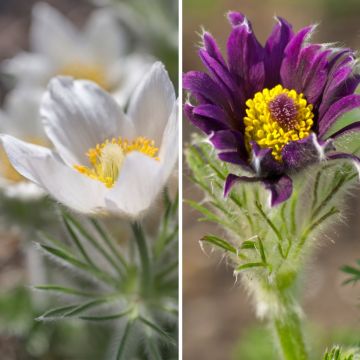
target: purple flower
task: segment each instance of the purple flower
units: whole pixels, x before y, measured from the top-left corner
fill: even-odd
[[[337,152],[332,140],[343,135],[360,129],[360,120],[329,135],[329,130],[336,120],[345,113],[360,106],[360,95],[354,94],[356,88],[360,81],[360,76],[355,71],[355,56],[353,51],[307,42],[315,26],[305,27],[295,34],[290,24],[279,17],[264,47],[258,41],[248,20],[240,13],[230,12],[227,16],[232,28],[227,44],[227,62],[223,57],[213,37],[207,31],[202,35],[203,45],[198,54],[209,72],[191,71],[184,75],[183,85],[196,101],[196,106],[186,102],[184,110],[189,120],[196,126],[208,135],[221,160],[240,166],[249,176],[228,175],[225,185],[225,195],[229,192],[232,186],[239,181],[248,182],[261,181],[271,193],[271,202],[272,206],[287,200],[292,195],[292,181],[291,176],[307,166],[323,160],[349,159],[356,162],[360,162],[358,158],[352,154]]]

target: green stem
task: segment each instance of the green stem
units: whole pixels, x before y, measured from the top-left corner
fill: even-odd
[[[149,253],[145,237],[142,226],[138,222],[132,223],[132,228],[140,257],[141,264],[142,268],[142,288],[143,292],[147,294],[151,288],[151,282],[152,278]]]
[[[279,299],[282,310],[278,316],[273,316],[272,323],[276,340],[281,354],[282,360],[307,360],[309,359],[302,332],[302,323],[295,305],[291,299],[287,298]]]

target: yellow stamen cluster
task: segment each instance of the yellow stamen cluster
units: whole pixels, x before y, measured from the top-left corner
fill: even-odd
[[[253,99],[247,100],[246,104],[247,108],[246,113],[247,117],[244,117],[246,146],[250,149],[250,142],[255,141],[261,148],[271,148],[274,158],[278,161],[282,161],[281,152],[282,148],[289,142],[299,140],[309,136],[313,121],[314,114],[312,113],[313,106],[306,101],[303,94],[299,94],[294,90],[285,89],[280,84],[270,90],[265,88],[262,92],[256,93]]]
[[[105,73],[105,69],[101,66],[95,64],[93,65],[85,64],[80,62],[78,63],[71,63],[63,67],[58,71],[59,75],[70,76],[76,79],[83,79],[92,81],[96,83],[105,90],[110,90],[110,85],[107,78]]]
[[[91,148],[86,154],[92,167],[89,167],[81,165],[74,165],[74,168],[83,174],[93,179],[104,183],[106,187],[111,188],[118,178],[124,161],[127,154],[133,151],[137,151],[142,153],[157,160],[158,148],[155,147],[154,141],[148,139],[144,137],[137,137],[134,141],[130,141],[121,138],[108,140],[101,144],[97,144],[95,148]]]

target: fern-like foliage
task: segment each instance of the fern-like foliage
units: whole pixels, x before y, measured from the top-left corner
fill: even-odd
[[[114,331],[113,347],[109,351],[108,358],[117,360],[134,358],[145,359],[177,359],[178,286],[178,224],[177,219],[178,199],[171,200],[166,194],[164,200],[164,210],[157,233],[151,237],[141,223],[131,223],[129,227],[133,236],[127,244],[122,244],[121,239],[114,238],[98,219],[81,219],[63,210],[62,218],[67,234],[67,240],[61,239],[43,233],[37,247],[54,263],[60,265],[55,283],[35,285],[35,290],[57,295],[59,305],[50,309],[38,317],[38,321],[46,321],[74,319],[96,323],[102,323],[112,327]]]
[[[360,282],[360,259],[357,261],[355,266],[344,265],[341,269],[341,270],[349,276],[348,279],[345,280],[344,284],[357,283],[359,280]]]
[[[331,349],[326,351],[324,355],[322,360],[357,360],[360,358],[357,349],[343,350],[340,346],[336,345]]]

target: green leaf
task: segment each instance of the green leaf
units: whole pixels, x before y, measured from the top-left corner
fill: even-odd
[[[38,285],[33,287],[34,289],[49,292],[60,293],[70,295],[74,295],[84,297],[95,297],[100,295],[98,294],[92,293],[72,288],[70,288],[58,285]]]
[[[80,252],[84,258],[90,265],[95,266],[93,262],[85,250],[76,232],[77,230],[73,222],[71,222],[70,218],[67,214],[63,212],[62,214],[63,216],[63,220],[67,230],[73,242]]]
[[[88,273],[96,277],[101,280],[113,285],[117,286],[117,280],[112,278],[110,275],[78,259],[71,254],[66,251],[62,249],[42,244],[38,244],[41,249],[47,254],[54,257],[63,263],[71,267]]]
[[[41,321],[52,320],[59,320],[68,317],[73,317],[80,314],[85,311],[109,301],[109,299],[105,298],[100,298],[83,303],[79,304],[74,304],[60,307],[53,309],[47,311],[35,320]]]
[[[241,245],[241,249],[256,249],[256,242],[254,241],[246,240],[248,241],[244,241]]]
[[[199,204],[198,202],[190,200],[186,200],[185,202],[191,206],[193,208],[204,215],[205,219],[199,219],[199,221],[203,221],[204,220],[216,223],[225,227],[225,228],[229,228],[233,231],[237,233],[239,231],[238,230],[233,223],[224,221],[223,219],[216,215],[214,213],[204,206]]]
[[[145,318],[141,316],[140,315],[139,320],[157,333],[162,337],[165,339],[167,339],[167,341],[173,345],[176,345],[176,342],[169,334],[156,324]]]
[[[116,360],[127,359],[129,358],[127,357],[126,353],[126,347],[129,336],[133,325],[133,321],[131,320],[129,320],[125,326],[124,331],[121,338],[117,352],[116,356]]]
[[[123,317],[127,315],[133,311],[133,309],[131,308],[127,310],[119,313],[107,315],[99,316],[83,316],[79,317],[80,319],[90,321],[96,321],[98,322],[102,321],[106,321],[118,319]]]
[[[232,253],[237,254],[237,251],[235,247],[225,240],[218,237],[214,235],[206,235],[199,241],[207,242],[226,251],[228,251]]]
[[[63,212],[63,217],[68,230],[70,234],[76,243],[77,244],[81,244],[80,240],[75,233],[77,232],[95,248],[109,263],[116,270],[119,275],[122,275],[122,272],[118,265],[118,263],[113,259],[112,255],[107,252],[100,244],[98,240],[91,235],[76,219],[67,213]],[[83,250],[82,253],[86,258],[88,262],[94,265],[92,261]]]
[[[357,268],[350,266],[346,265],[341,268],[341,271],[345,272],[347,274],[352,276],[346,280],[345,280],[343,284],[355,283],[358,281],[360,281],[360,260],[357,260],[357,264],[359,265],[359,268]]]

